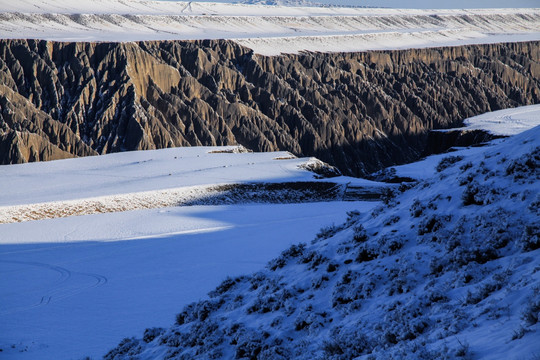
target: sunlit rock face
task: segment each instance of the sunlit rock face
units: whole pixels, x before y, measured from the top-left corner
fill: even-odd
[[[4,164],[49,160],[122,151],[184,146],[241,144],[255,151],[287,150],[297,155],[317,157],[337,167],[346,174],[363,175],[384,167],[417,159],[426,149],[428,130],[458,126],[465,118],[485,112],[522,105],[540,103],[540,42],[530,42],[355,53],[308,53],[267,57],[227,40],[130,42],[126,43],[67,43],[26,40],[0,40],[0,162]]]

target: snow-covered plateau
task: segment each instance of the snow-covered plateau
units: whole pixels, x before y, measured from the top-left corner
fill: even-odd
[[[468,130],[475,130],[477,129],[487,131],[495,135],[509,136],[518,134],[533,127],[540,125],[540,119],[539,115],[540,109],[540,105],[533,105],[514,108],[506,109],[480,115],[464,120],[464,124]]]
[[[412,48],[536,40],[540,40],[540,9],[514,9],[442,10],[327,7],[304,7],[173,1],[115,0],[81,0],[76,2],[65,0],[54,0],[39,2],[28,0],[0,0],[0,39],[28,38],[62,41],[122,41],[157,40],[232,39],[260,54],[273,55],[303,51],[318,51],[325,52]]]
[[[539,355],[540,267],[539,257],[540,126],[540,110],[538,106],[516,109],[502,117],[497,112],[481,116],[491,129],[498,125],[500,131],[525,115],[530,121],[520,134],[487,145],[431,157],[420,163],[396,167],[396,173],[420,180],[400,187],[340,176],[327,178],[306,169],[329,170],[315,159],[297,158],[288,153],[251,153],[240,147],[196,147],[134,152],[0,167],[0,197],[0,329],[0,357],[10,359],[66,359],[99,358],[112,349],[107,358],[219,358],[312,359],[393,358],[430,359],[447,358],[532,359]],[[215,185],[290,184],[267,197],[257,197],[258,187],[238,198]],[[384,201],[344,201],[344,188],[373,189]],[[340,189],[332,193],[304,191],[322,184],[332,183]]]

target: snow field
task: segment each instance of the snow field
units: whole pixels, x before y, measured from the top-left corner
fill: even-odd
[[[540,267],[540,126],[468,154],[464,152],[459,156],[450,153],[441,159],[431,177],[417,183],[402,187],[375,209],[365,212],[349,212],[346,223],[322,229],[314,241],[291,246],[254,274],[227,279],[203,300],[186,306],[169,329],[146,330],[143,337],[126,339],[106,355],[106,359],[183,357],[194,359],[248,357],[279,359],[390,359],[438,359],[448,357],[454,359],[532,359],[539,353]]]
[[[535,105],[525,106],[511,109],[506,109],[484,114],[463,120],[467,130],[482,130],[487,131],[495,135],[509,136],[518,134],[522,132],[533,128],[540,125],[540,104]]]
[[[225,183],[298,181],[313,181],[315,174],[298,167],[311,162],[309,158],[297,159],[288,152],[260,153],[233,153],[237,147],[191,147],[120,153],[98,156],[37,163],[4,166],[0,167],[0,187],[11,190],[0,195],[0,206],[20,205],[74,200],[150,192],[182,188],[213,185]]]
[[[0,285],[4,290],[0,296],[0,325],[2,357],[13,359],[80,359],[86,356],[99,358],[123,338],[139,334],[148,326],[168,326],[183,306],[204,296],[227,276],[253,272],[292,243],[311,240],[320,226],[343,222],[346,211],[358,208],[368,210],[377,203],[340,202],[322,203],[306,204],[270,204],[223,206],[194,206],[110,213],[0,225]]]
[[[0,218],[3,222],[26,221],[0,224],[0,287],[7,290],[0,294],[0,354],[11,359],[79,359],[85,356],[98,357],[128,334],[141,333],[149,322],[162,327],[172,321],[179,307],[202,297],[228,275],[232,276],[258,269],[293,242],[310,240],[321,226],[343,221],[346,210],[357,208],[371,209],[376,202],[316,202],[307,204],[251,204],[169,207],[178,203],[203,201],[214,193],[219,184],[266,184],[290,182],[317,183],[316,174],[304,169],[319,162],[312,158],[297,159],[288,152],[250,153],[240,146],[167,149],[125,153],[0,167],[2,188],[11,190],[0,195]],[[373,186],[374,182],[344,177],[330,179],[337,184],[353,183],[362,186]]]
[[[540,9],[517,9],[439,10],[346,8],[334,7],[299,7],[163,1],[148,1],[134,0],[127,2],[118,0],[80,1],[75,4],[65,0],[55,0],[39,3],[27,0],[16,1],[0,0],[0,37],[5,39],[28,38],[61,41],[112,41],[232,39],[262,55],[275,55],[305,51],[331,52],[445,46],[513,41],[531,41],[540,39]]]

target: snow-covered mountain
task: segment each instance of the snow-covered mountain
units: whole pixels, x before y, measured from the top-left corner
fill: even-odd
[[[410,359],[473,358],[490,359],[533,358],[540,353],[538,338],[540,326],[540,126],[472,153],[449,154],[438,163],[431,178],[415,183],[402,185],[398,191],[388,194],[384,204],[372,211],[349,212],[348,220],[341,225],[323,228],[311,243],[294,244],[257,273],[228,278],[202,301],[187,305],[176,317],[176,324],[169,328],[148,328],[140,338],[127,338],[106,355],[106,359],[155,358],[223,359]]]
[[[277,55],[282,52],[295,53],[303,50],[331,52],[431,47],[435,46],[536,40],[540,39],[540,9],[421,10],[417,9],[381,9],[303,6],[303,2],[294,6],[168,1],[131,0],[127,1],[115,0],[81,1],[53,0],[45,2],[0,0],[0,39],[28,38],[62,41],[114,41],[221,39],[233,39],[261,54]]]

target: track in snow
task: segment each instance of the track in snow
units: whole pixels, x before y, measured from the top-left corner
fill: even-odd
[[[0,312],[0,316],[28,310],[38,307],[47,305],[52,302],[56,302],[70,297],[93,288],[105,285],[108,281],[107,277],[98,274],[75,272],[63,267],[57,265],[35,262],[7,260],[0,260],[1,263],[15,264],[25,266],[33,266],[56,272],[60,274],[60,278],[48,287],[44,292],[39,301],[31,305],[11,308]],[[76,286],[81,283],[80,279],[73,279],[80,276],[94,279],[90,285]],[[75,286],[71,283],[75,281]]]

